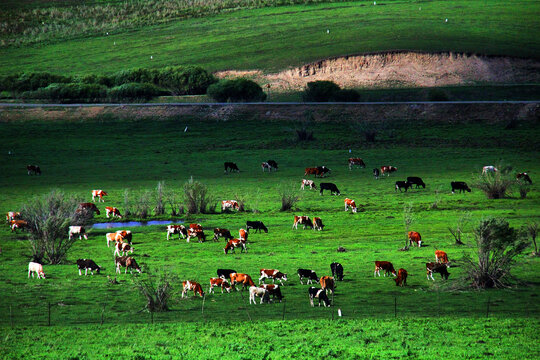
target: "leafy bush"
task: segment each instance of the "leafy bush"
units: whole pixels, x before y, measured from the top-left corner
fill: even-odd
[[[306,87],[302,95],[303,101],[308,102],[324,102],[333,101],[341,90],[338,85],[331,81],[316,81],[314,82],[309,82]]]
[[[102,99],[106,97],[107,92],[105,87],[97,84],[71,83],[55,83],[43,88],[41,88],[35,91],[27,91],[21,94],[22,99],[46,99],[62,101],[77,100],[91,101],[98,99]]]
[[[0,79],[0,90],[8,90],[20,92],[27,91],[34,91],[40,88],[46,87],[54,83],[67,83],[71,82],[71,78],[65,76],[43,72],[34,72],[30,73],[25,73],[5,76]]]
[[[509,226],[508,222],[503,219],[490,218],[486,220],[482,220],[479,225],[474,231],[476,241],[478,249],[478,259],[465,258],[466,262],[467,277],[475,288],[482,288],[504,287],[509,285],[512,278],[510,272],[512,266],[515,262],[515,258],[524,251],[527,246],[527,242],[519,236],[519,232]]]
[[[137,288],[146,300],[145,308],[151,312],[157,312],[168,311],[168,301],[172,294],[172,285],[174,278],[171,274],[165,272],[159,274],[157,277],[151,274],[145,279],[137,277],[134,280],[135,287]]]
[[[114,79],[111,77],[105,75],[101,75],[92,74],[88,75],[87,75],[77,78],[77,81],[82,83],[89,84],[97,84],[102,85],[108,87],[112,87],[114,84]]]
[[[208,87],[207,94],[215,100],[219,102],[245,102],[264,101],[266,98],[266,94],[258,84],[248,79],[238,78],[240,79],[226,80],[222,80]]]
[[[300,200],[300,196],[298,195],[297,191],[293,190],[293,186],[282,186],[281,189],[280,193],[281,201],[281,206],[280,211],[287,211],[291,210],[296,203]]]
[[[78,240],[77,235],[70,240],[68,237],[68,228],[71,224],[76,223],[81,224],[82,222],[76,210],[80,202],[80,199],[65,196],[62,192],[57,191],[53,191],[41,197],[35,197],[22,207],[21,215],[23,219],[28,222],[28,227],[30,246],[35,259],[41,259],[45,258],[50,264],[58,264],[65,260],[68,252],[74,243]]]
[[[114,85],[118,86],[131,83],[145,83],[156,84],[159,74],[158,70],[142,68],[134,68],[132,69],[122,70],[116,73],[111,76]]]
[[[477,188],[483,191],[489,199],[498,199],[506,197],[507,193],[510,189],[517,182],[509,174],[505,174],[502,170],[494,173],[490,173],[484,174],[478,177],[472,186]]]
[[[111,88],[108,92],[108,96],[113,100],[132,99],[149,99],[153,97],[161,95],[167,93],[152,84],[146,83],[128,83],[122,85]]]
[[[182,67],[181,65],[176,67],[167,67],[160,70],[157,79],[156,84],[170,91],[174,95],[194,95],[205,94],[209,86],[218,80],[211,74],[201,67],[191,66]]]

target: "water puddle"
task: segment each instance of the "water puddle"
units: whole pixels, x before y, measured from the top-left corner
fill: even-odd
[[[103,229],[118,228],[120,227],[125,228],[145,226],[162,225],[166,225],[180,223],[185,222],[180,220],[175,221],[165,220],[156,220],[154,221],[148,221],[142,222],[138,221],[120,222],[116,222],[96,223],[92,225],[92,229]]]

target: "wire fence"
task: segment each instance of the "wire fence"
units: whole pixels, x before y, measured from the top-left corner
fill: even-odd
[[[145,310],[129,311],[113,303],[68,304],[61,301],[39,301],[32,305],[8,304],[4,303],[0,304],[0,326],[8,326],[12,327],[34,325],[45,326],[95,324],[162,323],[205,321],[225,321],[229,320],[258,321],[304,319],[347,319],[378,318],[384,319],[397,318],[430,318],[447,317],[498,318],[527,317],[538,318],[540,313],[540,303],[534,293],[522,298],[518,292],[513,296],[500,296],[476,297],[472,294],[438,293],[415,297],[387,296],[380,298],[375,292],[372,298],[353,303],[342,302],[339,295],[333,297],[333,306],[329,307],[318,306],[318,299],[314,301],[315,307],[311,307],[307,295],[305,301],[276,301],[266,304],[260,304],[260,299],[256,298],[256,304],[249,304],[248,293],[239,293],[218,295],[234,297],[233,302],[225,305],[214,295],[175,300],[171,303],[170,311],[160,312],[149,312]]]

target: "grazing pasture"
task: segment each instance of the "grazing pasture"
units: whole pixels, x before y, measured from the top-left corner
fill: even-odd
[[[115,206],[125,216],[124,189],[128,189],[133,200],[147,190],[154,193],[158,181],[164,181],[167,188],[180,194],[183,184],[192,177],[205,184],[216,203],[241,197],[245,202],[245,212],[221,211],[218,204],[215,214],[179,215],[186,224],[201,223],[208,239],[201,243],[167,236],[166,226],[132,227],[134,252],[128,255],[134,257],[144,273],[115,274],[113,247],[107,248],[105,233],[121,229],[87,229],[88,239],[77,240],[63,265],[43,265],[46,280],[26,277],[31,256],[23,232],[12,233],[7,225],[0,227],[0,327],[46,325],[50,321],[52,325],[109,324],[100,337],[115,330],[118,323],[128,334],[133,323],[154,323],[185,322],[185,330],[195,326],[188,322],[205,320],[203,340],[219,338],[232,323],[238,333],[244,333],[242,322],[268,320],[265,324],[248,325],[261,329],[280,329],[290,342],[300,326],[313,336],[324,329],[321,336],[358,336],[358,341],[376,353],[421,358],[420,349],[442,339],[442,333],[413,318],[423,317],[438,330],[452,325],[460,346],[473,345],[475,357],[481,358],[484,352],[500,354],[486,330],[503,342],[509,322],[515,325],[516,342],[533,341],[532,329],[538,326],[540,285],[537,272],[540,259],[531,255],[532,246],[520,258],[513,273],[521,282],[513,288],[478,292],[463,288],[464,269],[461,257],[476,253],[471,230],[483,217],[492,216],[504,217],[516,228],[539,218],[540,196],[537,189],[539,129],[536,123],[525,121],[508,130],[505,123],[480,121],[446,124],[438,122],[390,120],[376,142],[368,143],[343,118],[326,108],[327,121],[309,123],[316,140],[297,143],[293,129],[303,123],[296,120],[262,120],[245,114],[222,122],[191,116],[129,120],[106,117],[79,121],[28,119],[0,123],[0,211],[17,211],[30,197],[58,189],[91,202],[91,190],[102,189],[109,195],[94,203],[102,210],[95,222],[118,221],[106,218],[105,206]],[[288,276],[281,287],[283,303],[248,305],[249,291],[208,294],[209,279],[216,276],[216,269],[232,269],[250,275],[256,283],[261,269],[278,269]],[[502,161],[516,171],[529,173],[534,184],[526,199],[520,199],[516,188],[506,199],[490,200],[477,189],[452,195],[450,181],[472,182],[485,165],[498,164]],[[167,271],[175,278],[169,312],[150,314],[141,311],[146,303],[132,284],[133,277],[144,278]],[[343,281],[337,281],[331,308],[309,306],[308,287],[321,285],[301,285],[296,274],[298,268],[314,270],[319,277],[330,276],[332,262],[339,262],[344,268]],[[213,228],[227,228],[235,238],[248,221],[264,221],[269,233],[250,231],[246,251],[224,254],[225,240],[211,241]],[[333,170],[322,179],[309,176],[317,185],[322,181],[336,183],[342,195],[320,196],[318,191],[299,190],[305,167],[324,166]],[[427,280],[425,263],[435,261],[435,250],[445,250],[451,263],[449,280]],[[373,277],[374,261],[391,261],[396,269],[404,268],[408,274],[406,286],[398,287],[392,277]],[[422,246],[398,252],[408,241],[403,219],[403,207],[411,203],[414,217],[411,229],[422,234]],[[12,340],[1,339],[11,355],[39,352],[39,344],[27,349],[19,329],[2,331]],[[323,231],[290,229],[295,215],[321,218],[325,226]],[[395,181],[411,176],[421,176],[427,187],[400,193],[394,191]],[[280,190],[295,190],[301,198],[294,211],[280,212]],[[470,213],[463,240],[466,246],[457,246],[447,228],[453,227],[464,213]],[[91,259],[101,266],[100,274],[78,276],[77,259]],[[346,348],[346,340],[331,347],[317,339],[322,351],[351,356],[360,351],[356,347]],[[201,283],[205,298],[188,293],[182,298],[182,280]],[[168,324],[153,327],[155,342],[178,336]],[[375,180],[371,170],[391,163],[400,170]],[[262,173],[260,163],[272,158],[280,164],[277,171]],[[367,167],[349,170],[348,158],[362,157]],[[26,164],[39,164],[42,176],[28,176]],[[224,161],[236,162],[240,172],[223,173]],[[344,198],[354,199],[358,212],[344,211]],[[53,336],[63,337],[68,329],[52,327]],[[137,350],[150,346],[150,338],[134,346]],[[329,326],[328,319],[338,319],[339,308],[344,320]],[[274,349],[282,349],[284,343],[270,341]],[[211,356],[220,354],[210,346],[205,351]],[[168,206],[165,214],[151,218],[170,219]],[[236,351],[243,354],[245,343],[239,342]],[[447,348],[457,346],[445,336]],[[509,349],[517,354],[529,347]],[[35,333],[37,338],[46,331],[38,328]],[[87,347],[79,334],[80,349]],[[182,336],[188,339],[193,333],[186,330]],[[14,340],[21,348],[9,347]],[[85,331],[92,332],[93,326],[84,326]],[[471,355],[460,352],[455,358]],[[273,322],[282,319],[299,322]],[[494,319],[477,321],[486,316]]]

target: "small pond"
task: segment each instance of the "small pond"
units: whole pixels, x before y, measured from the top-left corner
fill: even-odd
[[[175,223],[183,223],[184,221],[179,220],[175,221],[167,220],[156,220],[154,221],[146,221],[142,222],[138,221],[118,222],[95,223],[92,226],[93,229],[103,229],[118,228],[120,227],[125,228],[145,226],[162,225],[167,225]]]

